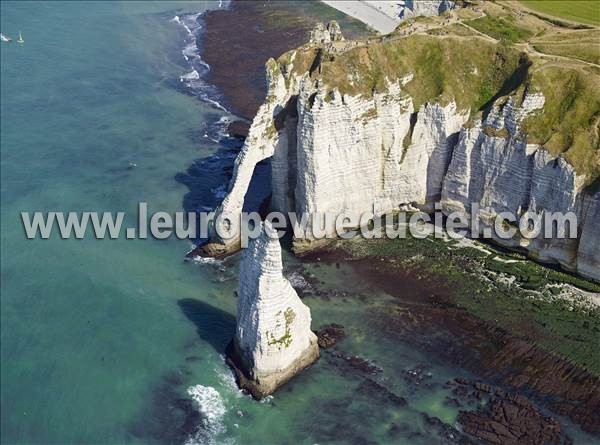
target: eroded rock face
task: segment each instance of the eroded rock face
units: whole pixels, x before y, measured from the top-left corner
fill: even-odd
[[[444,213],[458,212],[470,217],[472,203],[477,203],[482,210],[479,215],[490,223],[499,212],[508,211],[519,216],[527,212],[573,212],[578,218],[578,238],[496,239],[502,245],[527,252],[532,258],[545,262],[557,263],[588,278],[600,280],[600,192],[592,195],[583,188],[587,178],[578,174],[562,156],[556,157],[541,147],[527,142],[520,124],[527,116],[543,110],[544,96],[531,92],[517,105],[512,98],[499,98],[485,120],[466,126],[470,110],[459,110],[454,101],[426,103],[415,109],[413,100],[402,88],[414,78],[410,73],[396,82],[388,82],[385,90],[354,96],[331,89],[309,74],[318,70],[318,55],[309,71],[300,74],[294,68],[296,52],[291,52],[285,66],[272,60],[268,63],[269,93],[252,124],[249,136],[236,162],[229,193],[216,213],[239,214],[256,163],[272,155],[272,206],[274,210],[308,215],[309,222],[317,212],[337,214],[345,211],[357,214],[375,210],[384,213],[405,209],[418,209],[429,212],[441,201]],[[239,249],[239,238],[222,240],[215,236],[213,246],[220,252],[231,252]],[[309,250],[320,245],[310,233],[294,242],[295,251]]]
[[[461,130],[458,142],[453,151],[452,160],[444,177],[442,193],[443,212],[447,215],[456,212],[469,219],[475,203],[479,206],[480,223],[479,234],[493,227],[495,217],[503,211],[519,216],[529,212],[539,214],[546,212],[572,213],[577,217],[579,238],[557,237],[546,239],[542,235],[531,240],[517,236],[508,239],[501,239],[491,230],[495,241],[507,247],[526,250],[530,256],[543,262],[558,263],[565,268],[590,278],[600,279],[600,254],[598,243],[598,227],[598,195],[590,196],[583,191],[585,178],[577,174],[572,166],[561,157],[552,156],[549,152],[536,145],[527,143],[520,129],[520,122],[529,114],[543,108],[544,98],[539,94],[529,94],[520,107],[515,106],[511,97],[502,107],[495,106],[484,122],[479,121],[471,128]]]
[[[339,24],[335,21],[331,21],[326,25],[319,23],[317,25],[310,33],[310,42],[315,43],[327,43],[344,40]]]
[[[444,107],[438,104],[424,104],[414,118],[413,100],[401,91],[401,84],[391,84],[385,93],[375,93],[372,99],[336,94],[326,98],[322,89],[312,90],[305,81],[301,86],[298,102],[297,161],[297,180],[294,193],[296,212],[339,212],[346,209],[361,213],[372,210],[375,203],[383,212],[397,209],[399,204],[412,203],[421,206],[433,206],[434,199],[439,198],[443,173],[451,157],[452,137],[467,119],[467,115],[458,112],[453,101]],[[290,195],[289,190],[282,193]]]
[[[269,236],[274,232],[269,223],[265,222],[260,237],[251,241],[243,256],[240,268],[240,273],[236,336],[228,348],[227,355],[238,377],[238,381],[241,387],[250,391],[254,397],[259,399],[274,392],[277,388],[318,359],[319,355],[316,335],[311,331],[311,317],[309,308],[303,304],[289,282],[282,274],[281,250],[278,238]]]

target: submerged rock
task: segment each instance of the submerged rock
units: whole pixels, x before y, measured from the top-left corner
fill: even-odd
[[[487,407],[476,412],[460,411],[458,421],[466,432],[482,440],[486,443],[497,444],[572,444],[571,440],[564,434],[558,421],[552,418],[543,416],[529,401],[518,396],[514,397],[493,398]]]
[[[461,410],[457,419],[464,432],[476,437],[485,443],[494,444],[572,444],[571,440],[562,429],[560,422],[554,418],[545,416],[529,399],[517,393],[511,393],[484,383],[457,378],[452,382],[447,382],[451,386],[458,384],[453,391],[461,400],[473,406],[471,402],[475,401],[476,410]],[[455,406],[461,406],[460,400],[445,398]],[[482,398],[487,402],[481,405]]]
[[[326,326],[319,330],[315,331],[318,339],[318,345],[322,348],[326,349],[334,345],[345,337],[344,326],[334,323],[331,324]]]
[[[289,282],[282,274],[281,246],[270,223],[265,222],[260,236],[250,242],[248,249],[244,253],[240,268],[240,277],[236,335],[226,349],[228,361],[236,373],[239,387],[249,391],[253,397],[260,399],[272,393],[289,380],[319,358],[319,353],[316,336],[311,330],[311,317],[309,308],[303,304]]]

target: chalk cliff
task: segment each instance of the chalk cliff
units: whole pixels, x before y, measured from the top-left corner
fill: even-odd
[[[236,335],[227,349],[227,355],[230,363],[236,372],[240,386],[248,390],[255,398],[259,399],[272,393],[280,386],[318,359],[319,355],[316,335],[311,331],[311,317],[309,308],[303,304],[289,282],[282,274],[282,260],[279,239],[270,235],[275,232],[268,222],[265,222],[260,237],[252,240],[244,253],[240,267]]]
[[[561,264],[566,269],[578,272],[586,277],[599,279],[597,269],[594,273],[592,264],[600,265],[598,250],[591,251],[598,243],[599,236],[589,236],[594,227],[599,223],[592,213],[599,194],[594,197],[583,192],[585,178],[577,174],[573,167],[563,158],[554,156],[536,144],[528,144],[520,126],[521,121],[534,111],[543,109],[544,97],[540,94],[528,94],[518,108],[511,97],[501,108],[495,105],[484,122],[477,121],[472,128],[462,129],[443,183],[442,202],[444,213],[449,214],[456,211],[469,218],[472,204],[480,206],[481,223],[478,231],[482,234],[486,227],[493,227],[493,220],[500,212],[509,212],[515,215],[522,215],[528,212],[539,214],[543,211],[568,213],[573,212],[577,217],[581,236],[577,239],[555,237],[551,239],[540,237],[529,239],[517,236],[507,240],[494,237],[495,241],[508,247],[526,250],[530,256],[541,261]]]
[[[578,217],[578,239],[496,239],[501,245],[521,250],[540,261],[557,263],[588,278],[600,280],[599,194],[590,185],[598,176],[597,157],[577,168],[576,154],[598,143],[593,130],[594,108],[584,110],[592,129],[587,132],[577,151],[552,152],[527,134],[547,131],[549,118],[565,120],[559,113],[562,98],[542,83],[547,73],[540,68],[530,68],[532,61],[515,50],[503,48],[483,40],[474,42],[470,48],[461,38],[423,36],[352,47],[340,40],[338,27],[331,27],[334,33],[323,46],[313,42],[268,63],[269,94],[251,126],[250,134],[236,162],[229,193],[218,212],[240,213],[247,187],[257,161],[272,156],[272,208],[284,212],[366,212],[376,206],[382,213],[410,207],[430,212],[438,201],[446,214],[457,211],[469,216],[472,202],[481,206],[484,220],[506,210],[521,215],[528,211],[574,212]],[[443,65],[422,67],[431,60],[454,60],[458,63],[445,73]],[[212,242],[225,252],[237,249],[235,241],[224,242],[215,236]],[[310,236],[294,243],[298,250],[314,247]],[[563,128],[555,123],[550,143]],[[522,76],[521,83],[504,90]],[[582,75],[566,70],[564,76]],[[424,62],[419,53],[430,54]]]
[[[401,9],[400,16],[403,19],[419,16],[432,16],[439,15],[455,7],[454,2],[447,0],[407,0],[403,2],[398,2]]]

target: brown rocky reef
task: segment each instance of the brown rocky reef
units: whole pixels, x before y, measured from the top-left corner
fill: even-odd
[[[318,2],[297,1],[291,2],[233,1],[229,9],[220,9],[207,12],[204,17],[205,29],[202,39],[201,56],[211,67],[206,80],[219,88],[224,95],[224,105],[237,115],[246,120],[251,120],[264,100],[266,93],[265,64],[269,58],[278,56],[308,41],[309,34],[317,22],[338,19],[349,36],[354,37],[368,34],[365,26],[360,25],[354,20]],[[245,137],[248,129],[238,123],[232,132]]]
[[[472,386],[478,396],[482,393],[488,394],[490,398],[489,402],[477,411],[460,411],[458,420],[464,431],[490,444],[541,445],[558,444],[568,444],[572,443],[562,430],[560,424],[556,419],[544,416],[530,401],[520,395],[508,393],[500,389],[494,390],[489,384],[473,383],[457,379],[458,383]]]

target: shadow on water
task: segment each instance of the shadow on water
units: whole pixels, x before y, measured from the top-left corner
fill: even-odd
[[[211,212],[219,206],[226,195],[233,171],[235,159],[243,143],[240,139],[226,137],[219,141],[223,147],[213,154],[206,158],[195,160],[185,172],[177,173],[175,177],[176,181],[186,186],[190,190],[183,198],[183,207],[186,212]],[[263,204],[271,194],[271,177],[270,158],[257,164],[245,199],[243,210],[247,212],[260,211]],[[199,230],[197,234],[196,244],[202,244],[204,240],[199,237]],[[199,217],[196,225],[199,229]]]
[[[143,411],[132,423],[129,428],[129,434],[134,438],[164,444],[182,444],[200,433],[200,437],[205,437],[201,434],[204,427],[203,421],[206,415],[199,411],[191,398],[185,395],[186,383],[191,375],[190,366],[199,366],[196,362],[205,360],[200,357],[192,356],[193,363],[183,363],[171,371],[161,376],[153,386],[150,394],[150,398]],[[177,302],[183,313],[196,327],[199,338],[211,345],[218,353],[222,353],[235,332],[235,317],[231,314],[199,300],[193,299],[182,299]]]
[[[203,415],[194,405],[193,401],[184,395],[182,388],[183,379],[179,371],[174,372],[163,376],[153,387],[151,393],[151,398],[138,418],[133,421],[129,428],[129,434],[135,439],[162,444],[182,444],[202,427]]]
[[[196,326],[199,337],[208,343],[219,353],[224,352],[226,345],[233,336],[235,332],[236,323],[235,316],[211,305],[195,299],[187,298],[189,299],[182,299],[177,302],[184,315]]]

